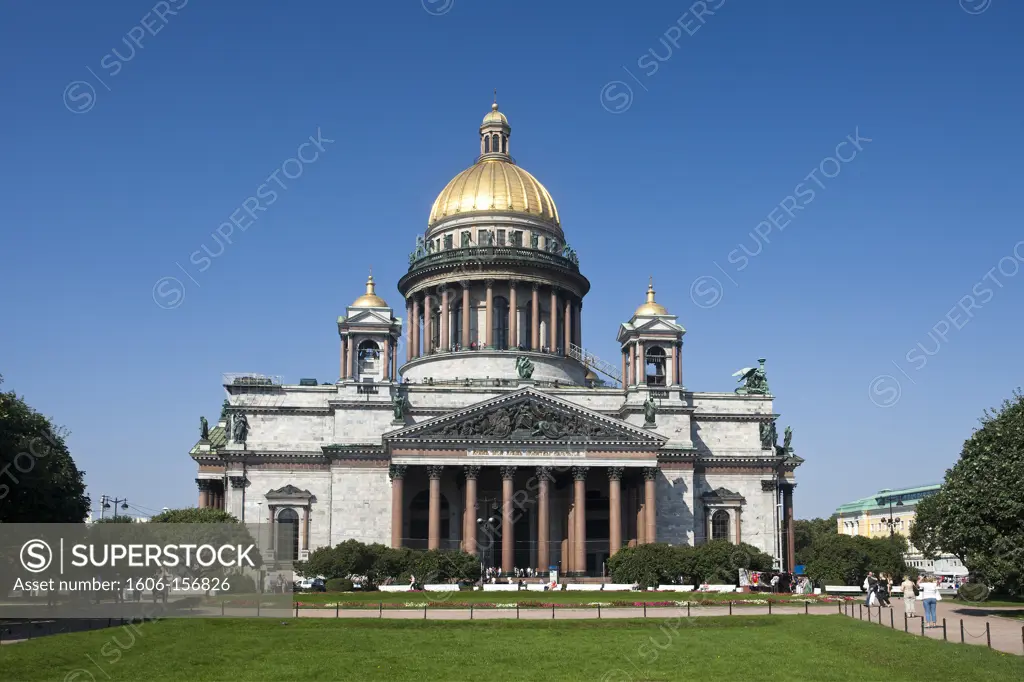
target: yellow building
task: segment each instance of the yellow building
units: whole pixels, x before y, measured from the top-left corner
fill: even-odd
[[[916,505],[923,499],[937,492],[940,488],[939,484],[894,490],[884,488],[874,495],[842,505],[836,510],[837,530],[840,534],[873,538],[888,537],[891,533],[906,536],[909,546],[905,558],[908,565],[919,569],[923,572],[945,575],[966,575],[967,570],[955,556],[944,554],[933,560],[927,559],[910,543],[909,536],[916,514]]]

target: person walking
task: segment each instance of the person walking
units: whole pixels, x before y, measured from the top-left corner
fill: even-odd
[[[917,589],[916,585],[909,577],[905,575],[901,586],[903,593],[903,599],[905,610],[905,616],[908,618],[916,617],[915,605],[917,597]]]
[[[875,599],[877,600],[877,594],[876,594],[878,582],[873,572],[869,571],[862,586],[866,590],[865,607],[870,607],[872,604],[872,595],[875,595]]]
[[[918,597],[923,603],[924,606],[926,627],[930,628],[937,627],[937,618],[936,609],[937,601],[941,601],[941,596],[934,578],[929,576],[923,579],[920,586],[920,593]]]
[[[877,595],[880,606],[891,607],[889,599],[892,582],[887,573],[880,573],[879,580],[877,586]]]

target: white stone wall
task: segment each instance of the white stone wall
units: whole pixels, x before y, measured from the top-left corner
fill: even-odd
[[[327,544],[335,545],[351,538],[366,543],[379,543],[390,546],[391,520],[391,487],[387,468],[362,468],[336,464],[332,466],[328,479],[332,488],[330,498],[326,498],[324,508],[330,507],[330,524],[325,533],[317,536],[317,542],[311,542],[314,547]]]
[[[251,524],[269,524],[267,493],[290,484],[302,490],[309,490],[314,497],[310,517],[310,544],[313,549],[328,542],[331,522],[329,511],[331,500],[331,474],[325,470],[289,469],[287,465],[281,465],[280,470],[256,469],[248,469],[246,473],[249,483],[245,491],[244,514],[244,522]],[[294,507],[301,521],[304,515],[301,507]],[[259,502],[263,503],[261,508]]]
[[[677,545],[693,545],[695,540],[694,526],[695,522],[693,493],[694,487],[694,477],[693,470],[675,469],[663,469],[659,474],[656,481],[656,505],[657,541]]]
[[[710,472],[695,477],[694,500],[697,511],[695,515],[695,533],[698,542],[707,541],[707,513],[701,500],[701,496],[720,487],[726,488],[743,496],[745,500],[741,513],[741,541],[759,548],[764,552],[774,556],[775,552],[774,526],[775,492],[762,490],[761,481],[772,479],[770,474],[718,474]],[[733,539],[733,526],[730,525],[730,539]],[[735,523],[730,509],[730,524]]]

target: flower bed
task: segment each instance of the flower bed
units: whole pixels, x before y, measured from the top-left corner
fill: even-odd
[[[395,602],[365,602],[351,601],[329,602],[295,602],[296,607],[304,609],[389,610],[412,609],[553,609],[596,608],[669,608],[692,607],[726,607],[731,603],[736,606],[794,605],[835,603],[853,601],[854,597],[832,596],[795,598],[740,598],[731,600],[713,599],[669,600],[646,601],[622,600],[584,602],[550,602],[531,600],[512,602],[479,602],[426,600]]]

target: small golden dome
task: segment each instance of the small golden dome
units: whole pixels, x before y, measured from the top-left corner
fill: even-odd
[[[646,302],[637,308],[634,315],[637,316],[648,316],[667,315],[669,314],[666,309],[655,301],[655,291],[653,288],[653,280],[650,281],[646,296]]]
[[[472,166],[456,175],[439,194],[432,207],[428,221],[428,227],[445,218],[462,213],[492,211],[523,213],[559,226],[559,218],[556,206],[548,190],[528,172],[514,164],[509,157],[482,159]]]
[[[486,114],[481,125],[485,126],[496,123],[505,126],[509,126],[507,118],[499,109],[497,102],[494,102],[491,107],[491,111]]]
[[[588,369],[588,370],[585,376],[585,381],[591,381],[598,380],[599,377],[597,375],[592,369]]]
[[[375,293],[375,285],[372,274],[370,274],[366,283],[366,293],[355,300],[350,307],[361,308],[375,308],[388,307],[387,303]]]

